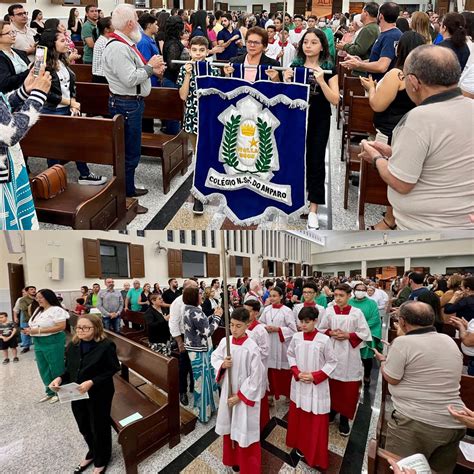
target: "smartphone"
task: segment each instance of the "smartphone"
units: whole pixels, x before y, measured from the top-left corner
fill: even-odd
[[[36,78],[39,74],[41,67],[46,64],[47,52],[47,47],[43,46],[37,46],[35,55],[34,66],[33,65],[34,70],[33,73]]]

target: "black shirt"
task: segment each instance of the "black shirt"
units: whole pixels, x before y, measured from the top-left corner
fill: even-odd
[[[164,291],[162,297],[163,297],[163,301],[167,304],[172,304],[173,302],[180,294],[178,290],[173,291],[170,289],[168,289]]]
[[[460,64],[461,66],[461,70],[463,70],[467,62],[470,55],[470,51],[468,46],[465,43],[462,47],[457,48],[453,45],[452,40],[448,38],[439,43],[439,46],[443,46],[452,49],[457,56]]]
[[[146,324],[146,328],[148,337],[150,343],[165,343],[169,341],[171,336],[168,323],[163,316],[161,312],[150,306],[145,312],[144,316]]]

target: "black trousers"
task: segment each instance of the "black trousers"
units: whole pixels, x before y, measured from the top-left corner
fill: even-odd
[[[106,466],[110,460],[112,447],[111,419],[110,417],[113,394],[113,390],[106,388],[105,390],[91,395],[89,399],[76,401],[71,402],[72,410],[79,429],[85,440],[88,447],[88,452],[85,459],[94,459],[94,467],[99,467]]]
[[[190,391],[194,391],[194,381],[191,364],[187,351],[179,352],[179,390],[180,394],[186,394],[188,386],[188,373],[190,378]]]
[[[318,116],[318,111],[315,106],[310,106],[308,114],[308,123],[306,141],[306,184],[309,202],[323,205],[325,202],[325,153],[330,131],[330,116]]]
[[[366,379],[370,379],[373,365],[373,358],[369,358],[371,359],[362,359],[363,364],[364,368],[364,378]]]

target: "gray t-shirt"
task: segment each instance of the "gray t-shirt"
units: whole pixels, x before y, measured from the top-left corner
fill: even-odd
[[[464,428],[462,424],[453,418],[447,410],[448,405],[452,404],[458,409],[464,406],[459,394],[463,362],[463,357],[458,347],[452,338],[444,334],[440,334],[434,331],[400,336],[395,339],[390,347],[384,371],[388,376],[401,381],[396,385],[389,385],[389,389],[395,410],[412,419],[435,426],[443,428]]]
[[[390,173],[404,182],[415,184],[414,188],[407,194],[400,194],[388,186],[387,196],[394,210],[397,226],[401,230],[450,228],[473,229],[474,225],[470,219],[470,214],[474,214],[474,144],[473,140],[474,120],[474,101],[460,95],[459,88],[426,99],[423,103],[406,114],[394,130],[392,154],[388,164]]]

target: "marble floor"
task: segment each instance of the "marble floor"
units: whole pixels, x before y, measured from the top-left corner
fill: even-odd
[[[58,404],[38,403],[44,392],[34,358],[34,350],[20,356],[20,362],[0,366],[0,389],[2,429],[0,433],[0,472],[47,474],[60,474],[71,471],[84,455],[86,450],[83,440],[77,429],[69,404]],[[197,422],[195,430],[186,436],[182,436],[179,444],[171,450],[166,445],[141,463],[137,469],[140,474],[161,472],[169,474],[182,472],[196,474],[233,472],[221,464],[221,441],[214,431],[215,416],[206,425]],[[374,367],[371,387],[361,392],[359,407],[348,438],[341,437],[337,430],[337,424],[330,427],[330,467],[327,473],[359,474],[366,471],[366,442],[374,432],[377,419],[381,385],[378,368]],[[318,472],[305,464],[285,442],[288,405],[282,398],[271,409],[271,420],[262,435],[262,474]],[[107,472],[119,474],[125,472],[121,450],[114,431],[112,459]]]

